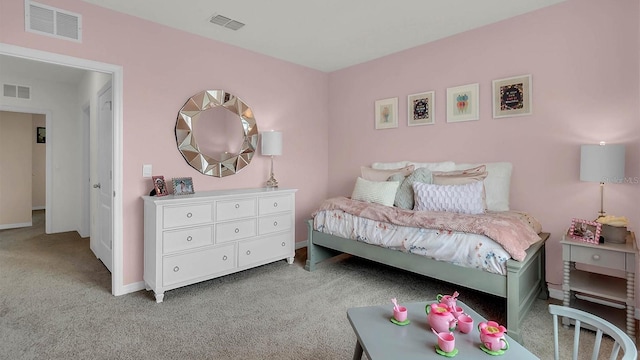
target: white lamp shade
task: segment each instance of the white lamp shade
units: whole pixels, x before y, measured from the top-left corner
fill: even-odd
[[[261,133],[261,151],[262,155],[271,156],[278,156],[282,155],[282,133],[277,131],[270,131]]]
[[[580,180],[587,181],[605,183],[618,183],[624,181],[625,155],[625,146],[616,144],[614,145],[581,145]]]

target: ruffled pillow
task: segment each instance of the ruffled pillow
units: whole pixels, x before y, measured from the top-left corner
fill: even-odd
[[[467,184],[457,185],[440,185],[421,183],[417,182],[413,184],[413,188],[415,195],[415,205],[414,210],[419,211],[442,211],[469,214],[481,214],[485,212],[485,208],[483,196],[483,186],[481,181],[475,181]]]

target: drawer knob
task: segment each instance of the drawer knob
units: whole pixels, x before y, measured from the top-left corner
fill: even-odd
[[[188,236],[186,240],[188,241],[192,241],[192,236]]]
[[[235,206],[235,207],[237,210],[240,206],[240,204],[236,203]]]
[[[239,228],[236,228],[235,231],[236,234],[239,233],[240,229],[239,231]]]
[[[273,225],[274,227],[278,225],[278,222],[276,221],[274,221]]]
[[[250,249],[249,251],[248,249],[246,252],[246,255],[250,255],[251,253]]]
[[[283,247],[287,245],[286,244],[284,241],[281,243],[281,247],[282,245]]]
[[[593,260],[598,260],[600,259],[600,255],[595,254],[592,256]]]
[[[192,213],[190,212],[186,214],[187,218],[191,218],[192,217]]]
[[[177,272],[181,269],[177,266],[175,266],[173,269],[174,272]]]
[[[278,203],[276,202],[274,202],[273,205],[273,207],[278,207]]]
[[[228,259],[227,255],[224,255],[222,259],[224,260],[222,261],[226,261]]]

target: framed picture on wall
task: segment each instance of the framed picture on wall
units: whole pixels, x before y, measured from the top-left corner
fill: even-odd
[[[531,75],[521,75],[521,76],[499,79],[493,81],[493,117],[496,118],[530,115],[532,113],[531,100],[532,85],[531,80]]]
[[[435,104],[434,102],[435,92],[433,91],[426,92],[408,95],[408,126],[430,125],[435,123]]]
[[[569,231],[569,236],[574,239],[584,241],[590,243],[599,244],[600,234],[601,234],[602,224],[597,222],[573,218]]]
[[[46,143],[46,128],[44,127],[37,127],[36,132],[36,142],[39,143]]]
[[[172,181],[174,195],[179,195],[194,194],[194,189],[192,179],[191,177],[183,177],[181,178],[173,178]]]
[[[479,83],[472,84],[448,88],[447,89],[447,122],[458,122],[475,120],[479,120]]]
[[[379,100],[375,101],[375,129],[379,129],[398,128],[398,99],[396,96],[395,98],[391,98]]]
[[[152,180],[154,185],[155,195],[159,197],[168,195],[168,190],[165,181],[164,176],[152,176]]]

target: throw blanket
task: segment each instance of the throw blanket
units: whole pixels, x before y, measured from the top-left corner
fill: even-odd
[[[344,197],[336,197],[324,201],[317,211],[330,210],[339,210],[368,219],[404,226],[409,226],[440,230],[473,233],[486,236],[498,243],[517,261],[523,261],[526,256],[526,248],[540,240],[538,234],[541,230],[541,225],[536,219],[524,213],[512,211],[502,212],[488,212],[484,214],[475,215],[446,212],[415,211],[394,207],[354,200]]]

